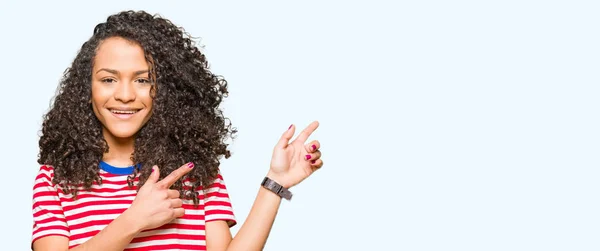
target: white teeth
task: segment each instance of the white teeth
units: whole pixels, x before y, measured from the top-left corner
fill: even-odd
[[[129,111],[113,110],[109,110],[113,113],[120,114],[133,114],[137,112],[138,111],[127,110]]]

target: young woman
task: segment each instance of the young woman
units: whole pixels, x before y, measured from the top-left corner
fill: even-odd
[[[250,213],[234,238],[229,231],[236,222],[224,181],[219,170],[219,159],[231,156],[224,141],[236,133],[218,107],[227,93],[227,82],[209,71],[207,61],[186,33],[167,20],[144,12],[127,11],[108,17],[107,21],[97,25],[91,38],[83,44],[71,67],[66,71],[51,109],[45,116],[40,140],[39,171],[35,181],[33,200],[33,227],[32,246],[35,251],[71,250],[261,250],[266,241],[282,198],[290,199],[289,189],[309,176],[323,165],[319,141],[306,141],[319,124],[315,120],[292,141],[296,129],[292,124],[283,134],[273,150],[270,167],[263,182],[257,180],[258,194]]]

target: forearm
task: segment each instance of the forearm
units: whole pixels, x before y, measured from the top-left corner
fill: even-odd
[[[261,186],[251,210],[246,220],[228,247],[227,251],[248,250],[261,250],[263,249],[270,232],[279,208],[282,199],[277,195]]]
[[[131,218],[127,212],[125,212],[119,216],[108,225],[101,231],[93,237],[84,243],[70,250],[75,251],[122,251],[139,232],[136,222]]]

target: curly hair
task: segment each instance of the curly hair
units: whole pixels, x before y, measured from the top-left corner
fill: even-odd
[[[137,44],[143,49],[154,85],[152,90],[154,102],[152,116],[136,135],[131,160],[140,165],[129,178],[129,185],[133,186],[132,178],[139,175],[138,189],[149,178],[153,164],[161,167],[161,178],[187,162],[193,162],[196,167],[172,187],[180,191],[183,198],[192,200],[198,205],[198,190],[209,187],[219,174],[220,159],[231,157],[225,141],[237,132],[219,107],[223,99],[228,96],[227,81],[211,72],[205,56],[199,51],[190,35],[167,19],[141,11],[125,11],[110,16],[95,27],[91,38],[83,44],[71,65],[64,73],[50,109],[44,116],[39,144],[40,149],[38,163],[52,166],[54,170],[54,182],[67,194],[77,195],[78,188],[90,189],[94,182],[102,183],[98,167],[104,153],[108,152],[108,145],[103,137],[101,124],[94,114],[90,103],[92,70],[94,59],[98,47],[106,38],[121,37]],[[189,179],[192,189],[184,191],[182,179]]]

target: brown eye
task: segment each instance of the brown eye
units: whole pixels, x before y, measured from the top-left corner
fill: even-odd
[[[110,78],[104,78],[106,79],[102,79],[101,82],[106,83],[114,83],[115,81],[114,79]]]
[[[150,84],[150,81],[147,79],[139,79],[137,80],[139,83],[146,84]]]

